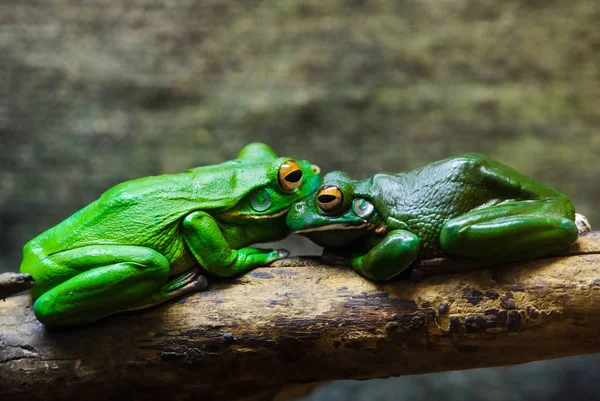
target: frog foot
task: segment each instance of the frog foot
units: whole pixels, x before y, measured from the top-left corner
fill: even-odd
[[[588,219],[583,215],[576,212],[575,217],[575,223],[577,227],[579,234],[581,234],[592,231],[591,226]]]
[[[184,295],[204,290],[208,285],[207,278],[201,274],[201,270],[198,268],[194,268],[188,272],[179,276],[163,285],[157,292],[146,298],[139,301],[130,307],[123,310],[124,311],[131,311],[143,309],[180,297]]]
[[[247,247],[237,250],[238,258],[244,260],[244,263],[252,268],[261,266],[265,266],[270,264],[275,261],[285,258],[289,256],[290,252],[284,249],[277,249],[277,250],[262,248]]]
[[[205,289],[208,285],[207,278],[201,274],[201,270],[199,268],[195,268],[167,283],[160,292],[165,292],[174,297],[176,297],[191,292],[199,291]]]
[[[204,277],[204,281],[207,277],[201,276],[199,268],[194,268],[180,275],[175,277],[163,285],[158,291],[161,292],[167,292],[167,293],[175,291],[189,284],[193,283],[200,277]]]

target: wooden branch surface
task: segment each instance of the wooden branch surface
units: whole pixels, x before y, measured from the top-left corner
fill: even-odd
[[[207,291],[147,310],[112,316],[88,327],[48,330],[34,319],[29,295],[14,296],[0,303],[0,400],[38,400],[67,399],[104,400],[123,396],[133,399],[197,399],[212,400],[241,398],[264,399],[285,385],[345,378],[361,379],[511,364],[600,351],[600,231],[584,235],[565,255],[480,270],[427,277],[416,283],[406,279],[374,284],[348,269],[321,265],[311,258],[291,258],[231,280],[213,283]]]
[[[15,273],[10,272],[0,274],[0,301],[6,297],[33,287],[34,283],[33,277],[29,274]]]

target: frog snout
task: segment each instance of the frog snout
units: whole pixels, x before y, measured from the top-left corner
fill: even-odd
[[[306,210],[304,202],[300,201],[295,204],[288,213],[286,218],[286,222],[291,231],[295,231],[302,228],[303,222],[303,216]]]

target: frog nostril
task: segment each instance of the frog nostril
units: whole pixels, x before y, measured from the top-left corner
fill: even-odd
[[[312,165],[312,168],[311,169],[313,173],[318,174],[322,171],[321,170],[320,167],[316,165]]]
[[[298,204],[295,205],[295,209],[298,211],[302,210],[303,209],[303,205],[298,203]]]

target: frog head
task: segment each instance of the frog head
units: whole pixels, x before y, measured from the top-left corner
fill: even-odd
[[[244,148],[236,159],[226,163],[226,173],[222,174],[221,186],[228,189],[228,196],[224,192],[221,196],[227,197],[227,209],[218,213],[220,221],[239,224],[248,222],[247,227],[253,227],[264,231],[266,226],[282,226],[278,228],[287,232],[285,224],[286,214],[294,203],[314,193],[319,187],[321,180],[319,167],[305,160],[296,160],[289,157],[278,157],[269,146],[261,143],[252,143]]]
[[[362,182],[353,180],[345,173],[336,171],[326,175],[323,184],[314,195],[295,204],[287,215],[286,223],[292,232],[307,237],[317,244],[323,246],[341,246],[349,243],[372,232],[377,232],[382,226],[381,219],[372,202],[359,187]]]

